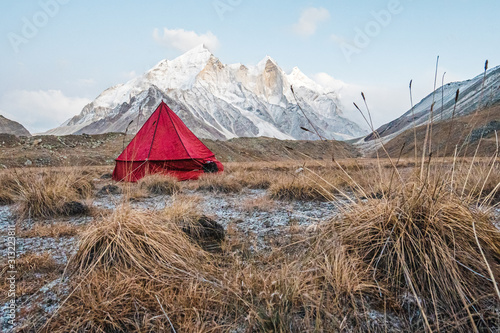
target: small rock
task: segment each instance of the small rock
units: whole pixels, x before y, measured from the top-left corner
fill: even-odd
[[[28,159],[28,160],[25,161],[24,165],[26,166],[30,166],[34,163],[32,161]]]
[[[220,249],[220,244],[225,237],[225,232],[223,226],[212,219],[206,216],[202,216],[195,225],[188,225],[183,227],[182,230],[201,246],[205,250],[211,252],[219,252],[221,248]]]
[[[112,177],[112,173],[107,173],[103,174],[100,178],[101,179],[111,179]]]
[[[77,201],[71,201],[64,204],[63,209],[64,213],[69,216],[79,215],[83,215],[87,213],[88,213],[89,209],[87,206]]]
[[[115,185],[105,185],[99,190],[97,194],[101,196],[108,195],[110,194],[113,195],[121,194],[122,192],[121,188]]]

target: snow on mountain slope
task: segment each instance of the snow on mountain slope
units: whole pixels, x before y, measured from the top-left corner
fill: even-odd
[[[311,129],[310,120],[322,136],[331,139],[347,139],[360,136],[367,133],[355,123],[343,117],[337,96],[333,92],[325,93],[325,89],[310,79],[295,67],[289,75],[285,73],[271,57],[267,56],[255,66],[245,66],[241,64],[224,65],[203,44],[172,60],[164,60],[140,77],[107,89],[91,103],[84,107],[81,113],[60,126],[45,133],[57,135],[86,133],[93,134],[115,131],[133,133],[137,132],[161,100],[165,101],[198,137],[223,140],[238,137],[248,137],[265,136],[281,139],[318,139],[312,133],[304,131],[301,127]],[[293,85],[296,97],[292,93],[290,85]],[[297,106],[297,99],[302,110]]]
[[[413,109],[408,111],[400,117],[378,128],[377,131],[382,138],[386,141],[407,130],[420,125],[427,124],[431,118],[431,107],[434,101],[432,120],[435,122],[452,118],[454,109],[455,109],[455,117],[465,116],[481,108],[500,102],[500,65],[486,72],[486,77],[481,74],[472,79],[460,82],[455,82],[444,85],[426,97],[416,105]],[[368,141],[375,139],[375,135],[371,134],[363,140]],[[455,100],[457,88],[459,91],[459,97],[455,108]]]

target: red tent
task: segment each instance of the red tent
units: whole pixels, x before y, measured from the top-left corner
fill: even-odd
[[[197,179],[201,173],[223,172],[223,165],[217,160],[212,152],[193,134],[176,114],[162,101],[156,110],[145,123],[125,149],[116,160],[116,164],[113,174],[113,179],[117,181],[137,181],[148,174],[159,173],[173,175],[180,180]]]

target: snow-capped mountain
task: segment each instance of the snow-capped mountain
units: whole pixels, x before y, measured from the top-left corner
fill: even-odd
[[[431,107],[434,102],[432,118],[433,122],[437,122],[452,118],[455,109],[455,117],[463,116],[471,113],[477,110],[494,104],[500,102],[500,66],[487,70],[486,75],[481,74],[472,79],[460,82],[455,82],[444,85],[426,97],[411,109],[398,118],[378,128],[377,131],[382,138],[386,141],[411,128],[428,123],[431,119]],[[363,140],[368,141],[375,139],[375,135],[370,134]],[[457,102],[455,107],[456,90],[460,90]]]
[[[107,132],[122,132],[135,133],[152,113],[161,100],[165,101],[196,135],[202,138],[219,139],[228,139],[236,137],[247,137],[266,136],[281,139],[318,139],[316,135],[301,129],[303,127],[313,131],[310,121],[322,136],[329,139],[347,139],[367,134],[360,126],[343,116],[335,93],[328,92],[295,67],[290,74],[285,73],[272,58],[266,57],[255,66],[247,66],[240,64],[224,65],[203,44],[172,60],[163,60],[143,75],[127,82],[107,89],[92,102],[84,107],[80,114],[72,118],[59,127],[51,130],[44,134],[64,135],[69,134],[95,134]],[[291,84],[293,86],[301,111],[290,89]]]

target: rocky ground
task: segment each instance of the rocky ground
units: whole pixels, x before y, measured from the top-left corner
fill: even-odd
[[[18,137],[7,134],[0,134],[0,167],[6,168],[19,167],[111,165],[133,137],[118,133],[109,133],[98,135],[37,136],[29,137]],[[337,141],[286,141],[263,137],[258,138],[240,138],[224,141],[202,139],[204,143],[216,156],[222,162],[277,161],[312,159],[318,160],[336,158],[346,158],[359,156],[359,152],[351,144]]]

